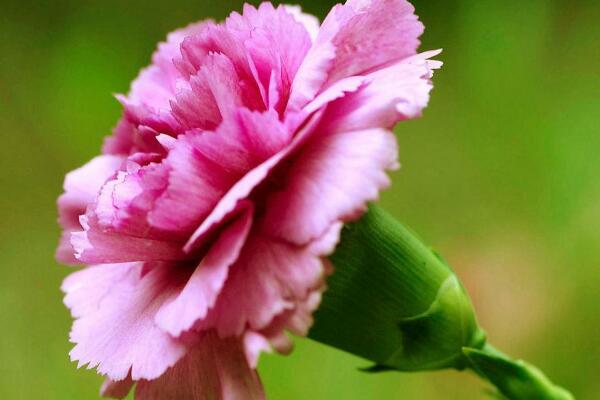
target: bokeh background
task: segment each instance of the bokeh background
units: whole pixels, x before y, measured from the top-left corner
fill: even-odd
[[[403,168],[393,175],[394,185],[381,198],[387,209],[418,232],[452,263],[473,297],[481,321],[495,344],[512,354],[523,357],[542,367],[555,381],[568,387],[580,399],[600,399],[600,179],[600,2],[559,0],[500,1],[486,0],[414,0],[418,13],[427,26],[422,49],[443,48],[444,67],[435,77],[435,89],[423,119],[402,123],[397,129]],[[52,258],[58,235],[55,206],[64,174],[94,156],[121,112],[111,93],[125,92],[140,68],[148,63],[155,44],[172,29],[206,17],[221,19],[231,10],[242,8],[239,1],[177,0],[117,1],[56,0],[52,1],[0,0],[0,345],[0,399],[95,399],[101,379],[90,371],[78,370],[68,359],[70,318],[62,303],[58,285],[70,270]],[[260,369],[269,397],[276,400],[463,399],[484,399],[484,384],[466,374],[451,371],[422,374],[364,374],[356,371],[369,363],[307,340],[297,340],[297,350],[289,357],[263,356]],[[305,9],[322,17],[333,1],[301,1]]]

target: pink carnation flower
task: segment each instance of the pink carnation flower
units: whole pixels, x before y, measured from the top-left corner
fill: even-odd
[[[151,65],[140,73],[127,96],[119,96],[125,113],[98,157],[66,176],[64,193],[59,199],[60,222],[65,230],[56,255],[62,262],[88,265],[64,280],[65,302],[75,318],[70,337],[75,346],[70,357],[108,377],[102,389],[103,396],[122,398],[136,385],[136,399],[260,399],[265,396],[255,371],[260,351],[290,352],[291,344],[286,332],[305,336],[325,286],[324,278],[330,270],[326,258],[335,248],[343,222],[358,218],[389,182],[385,171],[397,167],[397,148],[391,129],[398,121],[418,116],[428,100],[431,72],[441,64],[427,59],[439,52],[415,54],[423,28],[406,0],[352,0],[333,8],[322,24],[296,7],[245,6],[242,14],[232,13],[224,23],[202,22],[171,33],[154,54]]]

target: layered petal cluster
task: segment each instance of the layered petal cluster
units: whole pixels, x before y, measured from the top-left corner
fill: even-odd
[[[441,64],[428,59],[438,52],[416,53],[423,27],[406,0],[351,0],[332,9],[322,24],[296,7],[262,4],[257,8],[246,4],[242,14],[232,13],[223,23],[201,22],[171,33],[154,54],[151,65],[140,73],[127,96],[118,96],[125,110],[112,136],[106,139],[102,154],[66,176],[64,193],[58,200],[63,235],[56,255],[62,262],[86,265],[64,281],[65,302],[74,316],[71,358],[108,377],[102,389],[103,396],[122,398],[135,386],[136,399],[262,399],[264,395],[255,370],[261,351],[289,352],[292,345],[287,332],[305,336],[325,286],[324,278],[332,269],[325,258],[335,249],[343,223],[359,217],[389,181],[385,171],[397,167],[397,148],[391,129],[398,121],[418,116],[428,100],[432,71]]]

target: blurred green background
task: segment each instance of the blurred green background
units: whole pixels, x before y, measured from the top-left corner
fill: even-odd
[[[437,74],[431,102],[422,119],[403,123],[397,128],[403,168],[394,175],[394,186],[383,195],[383,204],[440,251],[453,264],[472,295],[482,323],[495,345],[542,367],[552,379],[570,389],[580,399],[600,399],[600,269],[600,30],[600,1],[535,0],[523,1],[462,0],[414,1],[418,12],[427,27],[422,49],[443,48],[444,68]],[[62,303],[58,285],[70,269],[56,264],[52,256],[58,237],[55,205],[64,174],[98,153],[102,137],[109,133],[122,110],[110,93],[125,92],[140,68],[147,64],[156,43],[172,29],[206,17],[221,19],[231,10],[242,7],[239,1],[174,0],[164,1],[0,0],[0,183],[0,399],[95,399],[101,379],[94,372],[79,370],[68,359],[70,318]],[[369,363],[306,340],[297,340],[297,350],[289,357],[263,356],[260,369],[270,399],[300,400],[343,399],[484,399],[484,385],[469,375],[451,371],[422,374],[362,374],[356,369]],[[322,17],[333,1],[302,1],[305,9]]]

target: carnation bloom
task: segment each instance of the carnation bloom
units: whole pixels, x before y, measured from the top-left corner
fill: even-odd
[[[418,116],[428,100],[431,73],[441,64],[427,59],[438,52],[415,54],[423,28],[410,4],[403,0],[352,0],[333,8],[322,24],[296,7],[263,4],[256,8],[246,4],[242,14],[232,13],[224,23],[201,22],[171,33],[153,56],[152,65],[142,71],[127,96],[118,96],[125,111],[112,136],[105,141],[102,154],[66,176],[64,193],[59,199],[60,223],[65,229],[56,255],[62,262],[87,265],[64,280],[65,302],[75,318],[70,337],[75,346],[70,357],[108,377],[101,391],[106,396],[122,398],[136,385],[136,399],[259,399],[265,397],[255,371],[260,351],[288,352],[292,348],[287,332],[305,336],[311,324],[311,315],[319,303],[326,274],[332,270],[326,258],[335,249],[343,223],[358,218],[389,182],[385,171],[397,167],[397,146],[391,128],[399,121]]]

